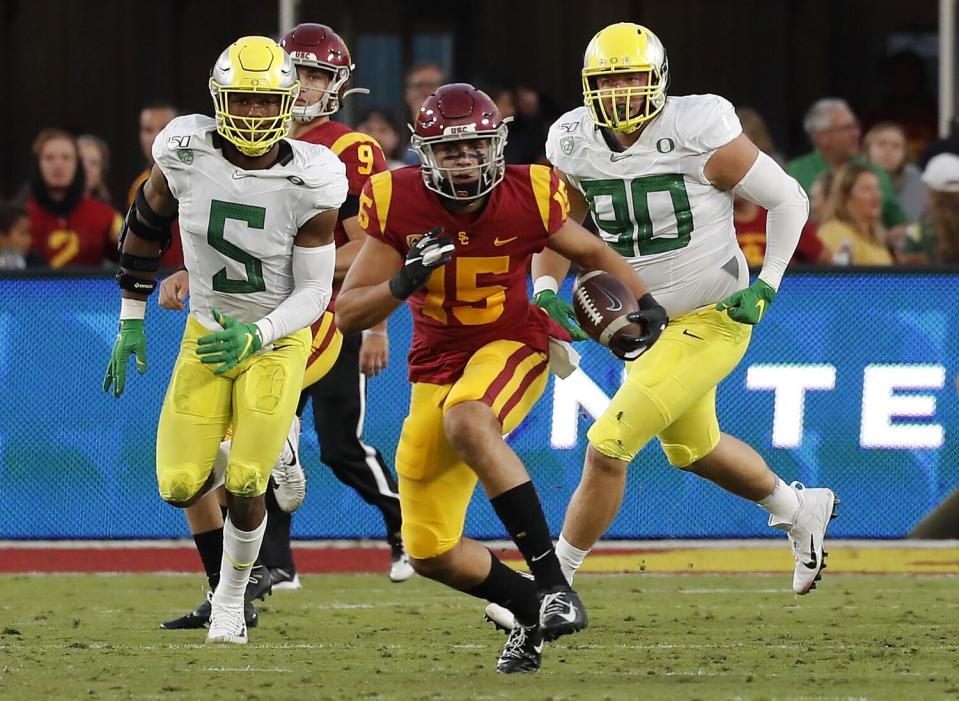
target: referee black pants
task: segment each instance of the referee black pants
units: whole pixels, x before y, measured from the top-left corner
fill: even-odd
[[[302,415],[307,400],[312,399],[315,428],[319,442],[321,459],[341,482],[351,487],[368,503],[379,509],[384,520],[388,540],[392,546],[400,541],[401,515],[396,481],[379,450],[362,441],[366,404],[366,377],[359,371],[359,351],[362,338],[359,333],[344,338],[340,354],[329,373],[302,393],[297,414]],[[290,569],[293,565],[290,543],[291,515],[278,508],[271,485],[267,492],[268,524],[260,554],[260,561],[269,568]],[[323,498],[315,493],[312,498]]]

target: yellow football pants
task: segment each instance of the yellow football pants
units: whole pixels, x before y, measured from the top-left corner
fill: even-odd
[[[262,495],[291,424],[301,390],[305,365],[310,351],[311,331],[304,329],[276,341],[272,350],[251,356],[229,372],[218,376],[196,355],[197,339],[210,332],[190,316],[187,322],[179,352],[161,410],[157,440],[157,479],[161,498],[172,503],[183,503],[194,497],[209,478],[218,447],[231,423],[234,427],[231,451],[225,478],[225,489],[238,496],[251,497]]]
[[[734,321],[725,313],[708,308],[672,320],[656,344],[636,361],[628,364],[628,375],[607,409],[587,433],[590,444],[603,455],[629,462],[654,436],[658,436],[664,452],[671,465],[685,467],[706,456],[718,444],[720,433],[715,407],[716,387],[738,364],[748,348],[752,327]]]
[[[486,403],[501,422],[504,434],[514,430],[528,413],[545,389],[548,372],[547,355],[518,342],[501,340],[486,344],[472,356],[460,378],[453,384],[413,383],[409,414],[404,422],[396,454],[396,468],[399,480],[403,541],[408,552],[413,558],[426,559],[440,555],[454,547],[462,535],[467,510],[478,476],[461,459],[446,437],[443,426],[444,413],[460,402],[476,400]]]

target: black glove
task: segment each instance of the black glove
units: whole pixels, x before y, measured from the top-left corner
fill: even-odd
[[[666,311],[653,297],[649,292],[638,300],[641,310],[629,314],[627,318],[630,322],[640,324],[644,332],[639,336],[633,336],[620,333],[615,334],[610,340],[609,348],[612,353],[622,360],[631,361],[636,360],[658,340],[669,321]]]
[[[403,267],[390,279],[389,288],[392,295],[398,299],[405,299],[425,285],[435,269],[441,267],[451,260],[455,251],[455,247],[452,241],[442,236],[443,226],[438,226],[423,235],[408,251]]]

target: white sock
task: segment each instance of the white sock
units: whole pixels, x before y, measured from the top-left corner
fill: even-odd
[[[555,552],[560,564],[563,574],[570,585],[576,572],[589,552],[589,549],[583,550],[571,545],[561,534],[555,548]]]
[[[267,522],[266,515],[258,527],[250,532],[238,530],[232,523],[228,513],[224,523],[224,540],[223,557],[221,561],[220,579],[214,594],[214,602],[232,606],[243,605],[245,590],[249,580],[250,571],[257,558],[264,535]]]
[[[800,507],[799,498],[794,488],[788,485],[784,481],[777,477],[777,482],[772,492],[767,497],[755,503],[771,514],[770,525],[793,524],[794,518]]]

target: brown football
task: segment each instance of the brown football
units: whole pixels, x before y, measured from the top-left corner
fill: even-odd
[[[594,270],[580,275],[577,279],[573,293],[573,305],[576,320],[585,333],[604,346],[608,346],[611,338],[618,333],[623,333],[633,336],[640,336],[643,330],[640,325],[628,321],[627,315],[639,309],[638,303],[631,292],[621,281],[604,271]]]

